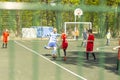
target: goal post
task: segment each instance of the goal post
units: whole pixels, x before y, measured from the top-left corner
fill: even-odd
[[[77,24],[82,24],[89,25],[88,29],[92,29],[92,23],[90,22],[64,22],[64,32],[67,33],[67,25],[70,24],[76,25]]]

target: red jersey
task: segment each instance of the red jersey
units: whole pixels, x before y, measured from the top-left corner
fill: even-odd
[[[8,39],[9,33],[5,31],[4,33],[3,31],[3,42],[8,42]]]
[[[68,43],[66,39],[63,39],[62,44],[62,49],[67,49],[68,45]]]
[[[120,48],[118,48],[118,60],[120,60]]]
[[[87,41],[86,51],[88,52],[92,52],[93,51],[94,43],[94,35],[93,34],[89,34]]]
[[[66,39],[66,34],[64,33],[63,32],[61,36],[62,40],[62,46],[61,44],[62,49],[67,49],[68,45],[68,41]]]

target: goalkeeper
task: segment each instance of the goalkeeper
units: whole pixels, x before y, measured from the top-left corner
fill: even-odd
[[[7,47],[9,36],[8,28],[7,30],[6,28],[2,35],[3,42],[2,47],[3,48],[7,48]]]

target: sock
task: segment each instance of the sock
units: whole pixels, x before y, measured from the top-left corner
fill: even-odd
[[[2,45],[2,48],[4,48],[4,42]]]
[[[66,51],[67,50],[63,49],[64,53],[64,56],[66,56]]]
[[[5,48],[7,48],[7,42],[5,45]]]
[[[96,59],[95,54],[93,52],[92,54],[94,58],[95,61]]]
[[[89,53],[86,53],[86,59],[89,60]]]

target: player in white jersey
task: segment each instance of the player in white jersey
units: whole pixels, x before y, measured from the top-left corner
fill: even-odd
[[[53,32],[52,32],[47,36],[50,36],[48,45],[43,48],[48,49],[49,49],[53,48],[52,55],[52,56],[54,59],[58,56],[56,56],[57,48],[57,38],[59,34],[57,34],[57,29],[55,28],[54,27]]]

